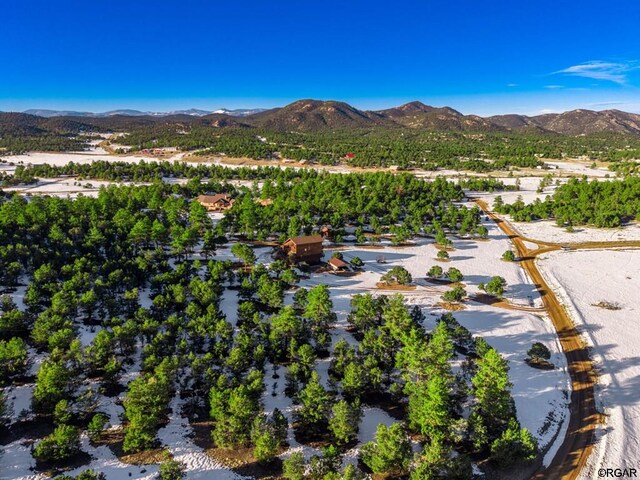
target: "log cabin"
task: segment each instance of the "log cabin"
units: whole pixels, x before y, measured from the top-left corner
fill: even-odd
[[[311,236],[300,236],[290,238],[282,244],[281,249],[284,254],[290,259],[295,262],[318,263],[321,261],[323,254],[323,247],[322,243],[323,239],[320,235],[313,235]]]
[[[196,200],[208,210],[206,211],[215,212],[220,212],[225,211],[229,209],[233,206],[234,200],[230,195],[223,193],[219,194],[211,195],[202,195],[198,196]]]

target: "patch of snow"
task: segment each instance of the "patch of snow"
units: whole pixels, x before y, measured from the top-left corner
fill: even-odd
[[[0,458],[0,479],[5,480],[43,480],[48,478],[45,474],[34,473],[35,465],[35,461],[31,455],[31,447],[29,442],[22,439],[1,447]]]
[[[381,423],[388,427],[398,422],[382,409],[375,407],[363,407],[363,413],[358,434],[358,438],[359,442],[364,443],[374,440],[377,428]]]
[[[634,462],[640,457],[640,346],[640,332],[636,324],[637,313],[640,308],[640,255],[632,250],[551,252],[538,260],[538,264],[550,285],[568,307],[572,317],[592,348],[591,353],[600,373],[596,396],[598,408],[606,414],[606,424],[601,426],[597,435],[598,441],[588,466],[583,472],[581,478],[591,478],[599,468],[638,468]],[[592,305],[602,301],[619,304],[621,310],[609,310]]]
[[[242,478],[213,459],[194,443],[189,437],[192,433],[192,429],[187,419],[181,415],[183,401],[176,395],[171,402],[170,407],[169,423],[158,432],[158,437],[171,453],[174,459],[186,465],[186,479],[204,479],[213,478],[223,480],[227,479],[232,480]]]

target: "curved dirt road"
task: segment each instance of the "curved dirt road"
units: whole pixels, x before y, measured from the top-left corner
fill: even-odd
[[[475,200],[479,206],[499,227],[512,241],[520,258],[520,263],[534,283],[541,297],[559,337],[561,345],[566,357],[572,385],[569,422],[566,435],[550,465],[546,468],[542,468],[531,478],[536,479],[554,479],[571,480],[576,479],[590,456],[593,446],[595,429],[600,421],[600,416],[595,407],[594,386],[597,377],[586,346],[567,313],[545,281],[535,264],[535,255],[562,248],[560,244],[551,244],[529,239],[525,240],[544,246],[532,251],[527,248],[522,237],[506,222],[491,212],[484,201]],[[581,245],[567,245],[573,248],[584,247]]]

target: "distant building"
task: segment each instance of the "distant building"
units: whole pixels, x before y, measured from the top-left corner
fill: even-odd
[[[314,235],[312,236],[303,236],[293,237],[284,242],[281,247],[281,250],[287,257],[296,262],[318,263],[321,261],[323,253],[322,237],[319,235]]]
[[[229,209],[233,206],[234,200],[230,195],[222,193],[223,194],[209,195],[202,195],[198,196],[196,200],[208,210],[206,211],[214,212],[218,212],[225,211]]]
[[[256,199],[256,203],[262,206],[268,206],[273,204],[273,200],[271,198],[268,198],[264,199]]]
[[[335,257],[332,257],[327,263],[330,268],[335,272],[347,270],[349,266],[348,264],[339,258]]]

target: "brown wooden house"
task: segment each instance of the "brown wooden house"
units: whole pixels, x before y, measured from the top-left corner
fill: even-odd
[[[233,206],[234,200],[230,195],[223,193],[222,194],[210,195],[201,195],[197,197],[197,201],[207,209],[207,211],[214,212],[218,212],[225,211],[229,209]]]
[[[318,263],[322,260],[323,252],[322,237],[319,235],[314,235],[310,236],[301,236],[289,238],[287,241],[282,244],[281,249],[284,254],[293,261],[297,262]]]

